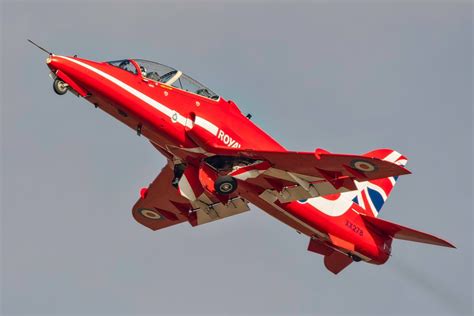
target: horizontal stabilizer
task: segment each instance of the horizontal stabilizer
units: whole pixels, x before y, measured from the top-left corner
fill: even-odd
[[[332,272],[332,273],[337,274],[344,269],[350,264],[354,261],[347,255],[337,251],[334,251],[333,253],[324,257],[324,263],[327,269]]]
[[[308,250],[322,255],[324,256],[324,264],[327,269],[333,273],[337,274],[348,266],[353,261],[348,255],[333,249],[329,247],[324,243],[318,240],[314,239],[310,239],[309,245],[308,246]]]
[[[326,245],[322,242],[316,239],[310,239],[310,241],[308,247],[308,251],[314,252],[320,254],[324,256],[332,254],[334,251],[334,250]]]
[[[393,238],[398,239],[429,244],[440,246],[455,248],[455,246],[448,242],[432,235],[409,228],[393,223],[375,217],[371,217],[361,214],[360,214],[363,220],[371,226],[380,232],[384,234]]]

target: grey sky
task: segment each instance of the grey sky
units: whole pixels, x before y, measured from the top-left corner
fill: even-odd
[[[113,2],[17,2],[2,2],[2,177],[2,261],[2,311],[5,315],[206,314],[341,314],[452,315],[472,313],[472,218],[472,4],[468,2],[391,2],[271,3],[257,2],[235,3],[200,2],[121,4]],[[311,151],[319,147],[335,152],[362,153],[380,147],[391,147],[408,156],[411,175],[402,178],[381,213],[381,217],[443,237],[459,247],[454,250],[400,241],[394,242],[393,256],[384,267],[355,263],[336,277],[323,267],[322,257],[306,251],[308,240],[255,207],[248,213],[197,228],[184,224],[154,233],[133,220],[130,209],[138,197],[138,189],[152,181],[166,161],[141,137],[83,100],[69,94],[63,97],[55,95],[44,62],[46,55],[26,42],[29,37],[55,52],[99,60],[138,57],[158,61],[182,69],[223,96],[235,100],[244,112],[252,112],[255,121],[288,148]]]

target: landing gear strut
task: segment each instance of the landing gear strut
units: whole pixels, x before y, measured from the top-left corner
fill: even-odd
[[[175,165],[174,166],[174,171],[173,169],[174,175],[174,177],[172,181],[172,185],[176,188],[178,188],[178,185],[180,180],[184,173],[186,166],[185,164],[177,164]]]
[[[65,82],[58,78],[56,78],[53,83],[53,90],[59,95],[64,95],[68,90],[68,86]]]

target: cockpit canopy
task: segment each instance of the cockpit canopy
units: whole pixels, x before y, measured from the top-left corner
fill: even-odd
[[[155,62],[139,59],[133,59],[138,64],[140,69],[136,69],[135,65],[129,59],[124,60],[110,61],[107,64],[117,67],[134,74],[137,75],[139,70],[143,77],[183,90],[209,98],[215,100],[219,99],[219,96],[209,89],[197,81],[178,70],[168,66]]]

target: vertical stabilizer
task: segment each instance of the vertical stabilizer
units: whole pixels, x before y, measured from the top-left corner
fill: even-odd
[[[390,177],[362,182],[356,182],[358,190],[345,193],[342,194],[345,198],[350,199],[355,203],[365,210],[365,214],[369,216],[377,217],[382,207],[388,198],[398,179],[398,177]],[[386,160],[402,166],[405,166],[407,162],[407,158],[399,153],[391,149],[378,149],[367,153],[364,156]]]

